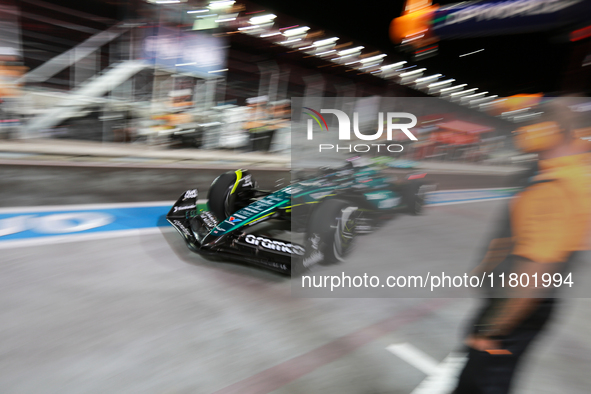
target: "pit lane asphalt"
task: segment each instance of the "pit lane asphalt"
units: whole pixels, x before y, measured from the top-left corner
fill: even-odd
[[[477,301],[467,298],[445,299],[379,298],[294,298],[290,279],[262,270],[238,264],[208,261],[189,251],[177,233],[163,230],[160,234],[147,234],[101,240],[3,249],[0,270],[0,393],[241,393],[311,393],[346,394],[411,393],[428,375],[385,349],[391,344],[408,343],[438,362],[459,348],[461,332]],[[475,246],[487,230],[481,223],[491,221],[501,201],[429,208],[424,217],[404,216],[392,222],[361,244],[358,253],[371,253],[364,259],[376,275],[394,274],[397,262],[394,255],[422,265],[425,270],[441,270],[441,263],[470,265]],[[591,344],[587,335],[591,305],[588,299],[564,300],[570,307],[561,311],[558,322],[534,351],[516,393],[586,393],[591,384],[588,367],[591,362]],[[407,230],[407,236],[399,235],[402,228]]]
[[[293,298],[289,279],[253,267],[208,261],[188,250],[177,233],[164,230],[160,233],[99,240],[0,250],[0,393],[241,393],[329,393],[360,394],[411,393],[426,377],[425,373],[384,349],[394,343],[409,343],[439,362],[459,346],[462,329],[477,302],[472,299],[359,298],[335,299]],[[371,238],[365,238],[357,251],[374,266],[376,275],[391,274],[396,262],[394,255],[436,271],[455,263],[470,267],[475,253],[502,203],[498,201],[428,208],[422,217],[402,216],[389,223]],[[180,174],[165,188],[150,176],[165,183],[169,174],[153,170],[124,175],[122,169],[63,171],[16,168],[7,179],[2,170],[2,193],[10,199],[4,206],[135,201],[172,200],[186,187],[187,175],[206,185],[214,178]],[[562,310],[551,331],[534,351],[515,392],[520,393],[587,393],[591,383],[588,368],[591,362],[591,342],[587,336],[591,304],[588,299],[564,300],[568,307]],[[262,181],[272,185],[279,174],[264,173]]]

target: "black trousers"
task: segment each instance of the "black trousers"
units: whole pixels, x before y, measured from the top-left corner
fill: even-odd
[[[531,343],[542,330],[550,318],[555,305],[555,299],[546,299],[540,301],[535,311],[510,334],[499,339],[502,343],[504,349],[508,350],[511,354],[494,355],[469,348],[468,360],[461,374],[454,394],[509,394],[514,374],[523,355]],[[489,310],[494,301],[489,300],[487,305],[483,308],[477,320]]]

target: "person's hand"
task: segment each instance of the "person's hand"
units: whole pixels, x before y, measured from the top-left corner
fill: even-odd
[[[488,337],[472,335],[465,339],[465,344],[471,348],[483,352],[487,352],[493,354],[510,354],[510,352],[504,349],[502,349],[502,345],[500,341],[488,338]]]

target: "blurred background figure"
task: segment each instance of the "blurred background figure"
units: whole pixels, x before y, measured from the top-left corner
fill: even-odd
[[[490,242],[481,263],[474,271],[480,273],[510,274],[527,275],[530,279],[526,285],[520,284],[515,287],[501,287],[499,283],[489,289],[488,298],[474,320],[465,343],[469,348],[468,361],[461,375],[455,394],[508,393],[521,358],[531,343],[545,326],[556,308],[555,295],[552,288],[534,284],[533,278],[550,278],[555,274],[568,275],[566,270],[581,252],[588,249],[589,233],[591,226],[591,187],[588,162],[589,143],[579,139],[581,123],[577,118],[576,103],[571,99],[556,99],[538,108],[542,111],[538,123],[520,128],[515,132],[514,141],[517,147],[525,153],[536,153],[539,158],[520,192],[511,200],[494,238]]]
[[[514,164],[532,158],[518,154],[507,145],[508,126],[491,125],[464,115],[448,115],[464,109],[508,122],[521,121],[544,95],[557,91],[589,90],[588,46],[591,39],[587,25],[591,12],[587,2],[525,2],[510,13],[508,7],[519,1],[485,3],[488,12],[481,14],[481,2],[442,2],[441,6],[422,0],[399,0],[386,7],[347,7],[330,0],[324,10],[311,14],[302,7],[270,0],[259,3],[230,1],[141,0],[110,2],[97,0],[85,3],[29,0],[20,2],[6,1],[0,7],[0,18],[4,27],[0,33],[0,97],[5,98],[0,134],[4,138],[62,138],[97,143],[112,142],[154,145],[160,148],[221,149],[231,153],[255,151],[289,154],[287,118],[292,115],[281,108],[292,97],[336,97],[340,100],[353,99],[355,109],[363,102],[378,102],[381,97],[433,97],[457,106],[436,117],[421,119],[421,139],[410,144],[403,136],[404,152],[396,156],[411,161],[446,161],[487,164]],[[492,40],[519,40],[518,34],[532,34],[534,44],[517,49],[520,53],[537,54],[555,72],[550,79],[510,52],[505,45],[488,46]],[[328,31],[333,21],[352,20],[336,34]],[[538,50],[542,45],[556,41],[560,51]],[[317,25],[306,25],[309,17]]]

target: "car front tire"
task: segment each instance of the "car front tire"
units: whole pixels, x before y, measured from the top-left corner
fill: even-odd
[[[313,212],[308,224],[305,243],[305,252],[302,264],[304,269],[308,269],[317,264],[328,265],[344,261],[354,248],[355,240],[355,229],[357,220],[360,214],[358,207],[348,201],[336,199],[332,199],[321,202],[317,209]]]

